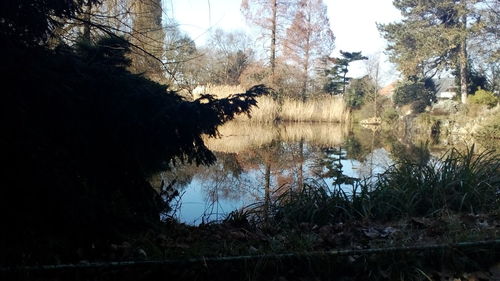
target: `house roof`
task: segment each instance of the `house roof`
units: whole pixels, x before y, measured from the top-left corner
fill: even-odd
[[[396,87],[397,82],[395,81],[384,87],[379,90],[379,94],[386,97],[391,97],[393,94]]]
[[[436,93],[448,92],[450,89],[451,88],[456,88],[455,79],[456,78],[450,77],[446,77],[448,78],[444,78],[432,79],[435,85],[436,91]]]

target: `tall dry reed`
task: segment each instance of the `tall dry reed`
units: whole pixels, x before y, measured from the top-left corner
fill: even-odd
[[[242,121],[254,123],[271,123],[276,121],[280,119],[280,107],[279,103],[268,96],[257,97],[257,107],[254,107],[251,111],[251,118],[245,115],[241,115],[236,118],[237,121]]]
[[[258,103],[258,107],[253,109],[250,118],[243,116],[237,118],[238,121],[244,121],[256,123],[269,123],[277,121],[302,122],[327,122],[342,123],[346,122],[349,116],[349,112],[342,98],[338,97],[325,97],[321,99],[311,99],[305,102],[289,98],[285,98],[280,105],[278,101],[267,96],[257,98]]]
[[[285,99],[281,108],[280,115],[280,120],[300,122],[308,121],[319,122],[344,122],[347,114],[348,114],[348,110],[344,101],[341,97],[335,97],[327,96],[320,99],[311,99],[304,102],[297,100],[289,99]]]
[[[285,98],[280,102],[268,96],[264,96],[257,99],[258,102],[257,107],[252,110],[251,117],[243,116],[239,116],[236,120],[255,123],[271,123],[277,121],[304,122],[332,122],[341,123],[346,122],[349,116],[349,111],[342,97],[332,96],[326,96],[318,97],[314,99],[310,99],[305,102],[290,98]],[[209,84],[193,92],[194,98],[198,98],[202,94],[208,93],[220,98],[225,98],[232,94],[246,92],[241,86],[221,85],[211,85]]]

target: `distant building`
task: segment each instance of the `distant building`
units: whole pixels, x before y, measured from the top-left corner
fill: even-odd
[[[432,79],[435,85],[436,91],[436,98],[439,100],[449,99],[453,99],[457,94],[458,90],[458,88],[455,83],[455,78],[450,77],[446,78]]]
[[[393,81],[395,82],[392,82],[388,85],[384,87],[379,90],[379,95],[389,98],[392,98],[393,95],[397,84],[397,81]]]
[[[445,78],[431,79],[434,83],[436,91],[435,94],[437,99],[440,100],[453,99],[457,94],[459,90],[455,83],[455,78],[451,77]],[[398,81],[394,81],[379,90],[379,95],[392,99],[394,93],[397,86]]]

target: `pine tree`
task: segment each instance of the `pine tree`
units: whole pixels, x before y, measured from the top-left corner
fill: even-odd
[[[484,9],[488,7],[488,0],[428,0],[424,1],[412,0],[395,0],[393,5],[401,11],[403,18],[401,22],[379,25],[379,29],[389,44],[388,49],[391,61],[397,64],[400,71],[407,77],[415,76],[421,79],[433,76],[437,73],[451,69],[457,70],[460,75],[461,101],[466,104],[468,79],[467,75],[469,67],[468,58],[468,42],[482,33],[489,24],[483,22],[481,15]]]
[[[347,76],[349,64],[355,61],[362,60],[367,60],[368,58],[362,55],[361,56],[361,52],[348,52],[340,51],[342,57],[338,58],[327,58],[334,64],[331,68],[326,70],[326,73],[329,78],[327,83],[324,87],[325,91],[329,93],[340,94],[345,94],[347,84],[348,84],[351,78]]]

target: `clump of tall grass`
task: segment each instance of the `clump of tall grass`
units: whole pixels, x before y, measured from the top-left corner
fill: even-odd
[[[289,190],[281,194],[277,199],[272,206],[272,219],[281,224],[290,225],[298,225],[305,222],[318,225],[322,225],[360,218],[365,214],[361,211],[364,206],[364,201],[369,199],[366,187],[361,185],[353,184],[354,190],[346,190],[337,185],[333,189],[329,188],[325,182],[317,181],[306,181],[302,189],[296,190]]]
[[[306,183],[301,190],[290,190],[282,194],[274,204],[273,219],[286,224],[299,224],[303,222],[318,224],[323,224],[354,219],[386,220],[417,216],[432,216],[447,212],[464,213],[496,212],[500,211],[500,155],[491,151],[476,153],[473,146],[461,152],[453,148],[437,161],[403,160],[393,165],[384,173],[378,176],[376,180],[355,181],[350,187],[337,185],[331,190],[324,184],[314,182]]]
[[[325,122],[342,122],[346,120],[348,112],[349,112],[343,99],[340,97],[325,96],[320,99],[311,99],[304,102],[298,100],[284,99],[280,114],[280,119],[288,121],[296,121],[300,122],[304,121]]]
[[[244,116],[240,117],[236,120],[257,123],[271,123],[277,121],[304,122],[327,122],[344,123],[348,118],[349,112],[342,98],[327,96],[320,99],[310,99],[304,102],[303,101],[290,98],[286,98],[280,101],[273,99],[270,97],[261,97],[257,99],[257,108],[252,109],[251,118]]]
[[[252,110],[250,119],[246,116],[240,116],[235,120],[256,123],[271,123],[277,121],[308,122],[334,122],[341,123],[346,122],[349,116],[349,111],[342,97],[332,96],[323,96],[309,99],[305,102],[291,98],[285,98],[281,100],[274,99],[268,95],[257,98],[257,107]],[[193,98],[198,98],[203,94],[210,94],[218,98],[225,98],[233,94],[238,93],[245,92],[244,88],[238,85],[213,85],[210,84],[193,90]]]
[[[379,177],[372,189],[371,196],[376,206],[371,212],[374,217],[389,218],[396,216],[429,216],[443,211],[466,212],[482,212],[498,209],[500,205],[500,156],[492,151],[487,151],[476,153],[473,145],[462,152],[454,148],[448,151],[441,159],[424,163],[417,161],[405,160],[393,166]]]
[[[280,119],[281,105],[275,100],[271,97],[267,96],[262,96],[257,98],[257,106],[252,109],[250,118],[245,115],[241,115],[236,118],[235,117],[235,121],[241,121],[253,123],[272,123]]]

